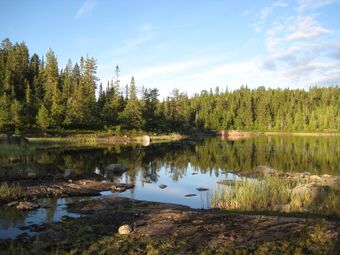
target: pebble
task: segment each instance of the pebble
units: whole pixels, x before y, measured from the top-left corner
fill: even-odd
[[[123,224],[120,228],[119,226],[118,233],[121,235],[126,235],[131,233],[132,231],[132,229],[130,225],[126,224],[124,226]]]

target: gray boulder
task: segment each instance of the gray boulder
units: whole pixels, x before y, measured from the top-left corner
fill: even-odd
[[[258,172],[264,174],[276,174],[277,172],[277,170],[269,166],[259,166],[257,167],[256,168],[256,172]]]
[[[124,165],[120,164],[112,164],[108,165],[105,169],[107,172],[118,173],[123,173],[127,171],[128,171],[128,167]]]

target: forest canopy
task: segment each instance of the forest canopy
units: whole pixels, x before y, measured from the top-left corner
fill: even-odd
[[[44,131],[48,129],[93,129],[100,130],[108,127],[118,130],[140,130],[156,132],[187,132],[193,130],[224,130],[228,129],[272,131],[340,131],[340,90],[339,86],[331,87],[313,87],[308,90],[290,89],[267,89],[263,87],[252,89],[245,87],[232,91],[224,90],[218,87],[213,91],[203,91],[190,97],[186,94],[176,89],[163,100],[159,100],[159,94],[157,88],[145,88],[137,92],[135,80],[132,76],[130,84],[123,89],[119,80],[119,66],[116,67],[115,78],[103,85],[96,76],[97,67],[96,60],[92,57],[81,57],[78,63],[73,64],[70,59],[64,68],[60,68],[55,53],[50,49],[43,58],[34,53],[30,54],[25,42],[12,44],[8,38],[2,41],[0,49],[0,132],[12,133],[26,132],[36,130]]]

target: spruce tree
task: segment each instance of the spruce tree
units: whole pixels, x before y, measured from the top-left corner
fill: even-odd
[[[50,125],[50,120],[48,111],[44,105],[42,104],[36,116],[36,123],[44,132]]]

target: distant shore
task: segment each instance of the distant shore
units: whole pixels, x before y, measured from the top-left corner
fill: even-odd
[[[331,132],[326,131],[322,132],[290,132],[288,131],[284,132],[276,131],[278,132],[272,131],[274,132],[264,132],[265,135],[270,136],[282,135],[293,136],[340,136],[340,132],[337,131]]]
[[[45,145],[59,145],[57,144],[66,145],[101,145],[118,144],[141,143],[147,145],[152,142],[155,143],[171,141],[190,140],[202,139],[206,137],[220,137],[229,140],[239,140],[261,136],[292,136],[327,137],[340,137],[340,132],[334,131],[309,132],[287,131],[250,131],[228,130],[222,130],[220,131],[198,131],[178,133],[153,133],[140,131],[135,133],[133,132],[128,132],[120,134],[109,134],[104,132],[88,131],[86,132],[64,131],[60,133],[51,133],[43,135],[41,134],[27,134],[24,139],[34,144]],[[9,135],[9,137],[24,137],[22,136],[13,136]]]
[[[232,139],[237,139],[254,137],[263,135],[270,136],[316,136],[314,137],[323,136],[340,136],[340,132],[336,131],[332,131],[332,132],[327,131],[313,132],[314,131],[308,132],[288,131],[263,131],[265,132],[257,131],[248,131],[228,130],[222,130],[217,132],[218,137],[219,136],[224,137]]]

